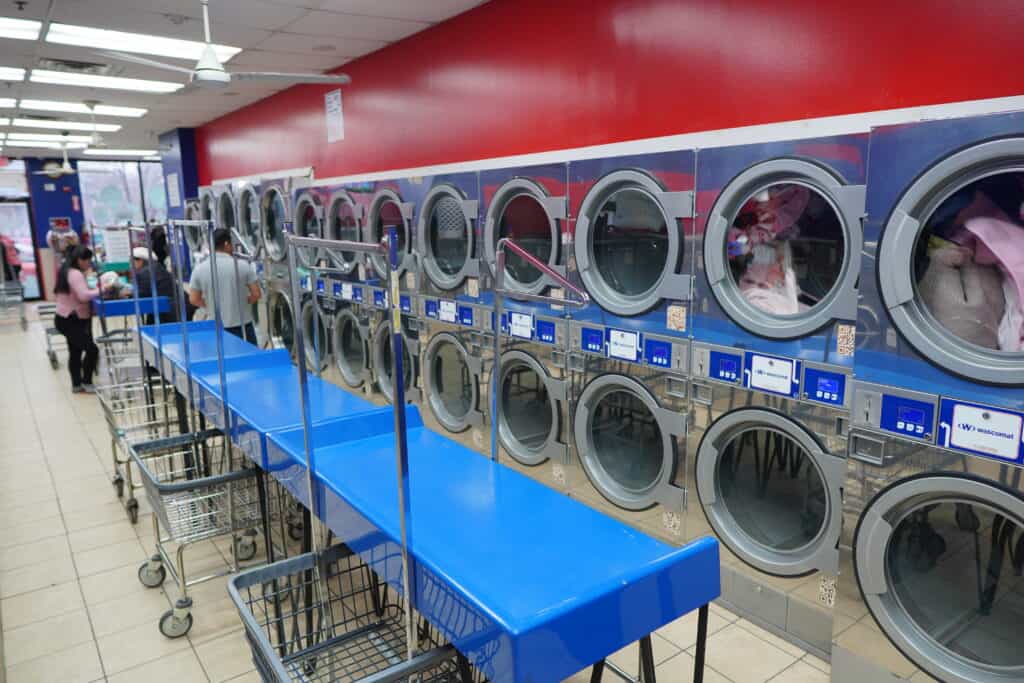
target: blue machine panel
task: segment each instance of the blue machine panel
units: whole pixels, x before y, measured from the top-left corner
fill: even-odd
[[[604,353],[605,345],[604,332],[600,329],[583,327],[580,329],[581,339],[581,350],[593,353]]]
[[[343,297],[343,292],[342,283],[338,282],[334,282],[332,286],[332,294],[335,298],[342,299]]]
[[[804,396],[807,400],[834,406],[841,406],[845,405],[847,377],[844,373],[831,372],[815,368],[808,367],[805,371],[804,378]]]
[[[672,346],[670,342],[656,339],[646,339],[644,345],[644,359],[646,364],[655,367],[670,368],[672,364]]]
[[[304,291],[311,291],[311,278],[307,275],[301,276],[300,283],[301,289]]]
[[[708,374],[709,378],[734,383],[742,379],[743,357],[739,354],[735,354],[716,351],[711,351],[709,355],[709,365]]]
[[[435,299],[426,299],[424,302],[424,310],[426,318],[438,319],[439,315],[439,302]]]
[[[472,327],[474,324],[474,310],[472,306],[464,305],[458,305],[458,322],[462,325]]]
[[[766,392],[796,398],[799,394],[800,383],[801,361],[793,359],[746,352],[744,356],[744,386]]]
[[[604,331],[608,358],[633,362],[640,362],[643,345],[643,333],[636,331],[608,328]]]
[[[882,398],[879,428],[902,436],[923,439],[931,439],[935,422],[935,407],[933,403],[919,401],[898,395],[884,394]]]
[[[335,282],[333,285],[333,293],[335,297],[346,301],[350,301],[360,303],[363,301],[363,290],[362,286],[343,282]]]
[[[939,422],[939,443],[948,448],[1005,462],[1024,463],[1024,413],[995,409],[989,406],[945,399],[940,400]]]
[[[411,297],[408,295],[400,295],[399,300],[399,304],[401,312],[406,313],[412,313],[412,306]]]
[[[373,293],[373,303],[375,307],[380,308],[387,308],[388,305],[387,300],[386,291],[377,289]]]
[[[324,280],[318,277],[316,285],[316,289],[318,294],[326,294],[326,284]]]
[[[548,344],[554,344],[556,340],[556,326],[553,321],[543,320],[537,320],[535,324],[536,331],[535,336],[536,340]]]

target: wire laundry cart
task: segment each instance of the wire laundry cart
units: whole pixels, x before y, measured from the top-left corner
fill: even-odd
[[[59,368],[60,364],[58,352],[67,352],[65,337],[55,327],[56,303],[39,303],[36,309],[44,334],[46,353],[50,364],[53,369]]]
[[[8,279],[5,272],[5,268],[0,267],[0,322],[18,321],[22,330],[27,330],[27,320],[23,289],[21,282],[15,279]]]

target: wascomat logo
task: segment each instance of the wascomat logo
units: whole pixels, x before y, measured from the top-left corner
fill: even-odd
[[[961,431],[977,433],[982,435],[995,437],[1005,439],[1012,442],[1016,441],[1017,436],[1011,433],[999,431],[991,428],[977,426],[968,422],[959,422],[956,427]]]
[[[754,374],[760,376],[788,382],[790,378],[789,372],[776,370],[774,368],[768,369],[761,367],[754,369]]]

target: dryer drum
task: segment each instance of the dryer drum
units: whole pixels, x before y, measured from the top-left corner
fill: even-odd
[[[246,247],[251,255],[255,255],[260,251],[261,239],[259,199],[252,187],[245,187],[240,192],[238,204],[238,220],[242,237],[246,242]]]
[[[294,220],[294,230],[296,235],[303,237],[309,237],[318,238],[322,236],[320,206],[311,194],[302,194],[296,202]],[[307,266],[317,263],[321,256],[320,250],[301,248],[296,250],[296,255],[301,264]]]
[[[366,342],[358,320],[352,311],[343,309],[337,315],[334,326],[334,340],[333,344],[335,364],[345,383],[352,388],[358,388],[363,384],[367,366],[366,347]]]
[[[499,396],[501,415],[498,427],[502,445],[514,459],[526,465],[536,465],[547,459],[543,452],[546,446],[556,439],[560,428],[557,403],[548,391],[543,368],[534,358],[522,352],[511,351],[505,354],[502,361]]]
[[[278,291],[272,291],[269,302],[270,320],[270,332],[275,345],[279,344],[291,352],[294,345],[294,324],[291,305],[286,296]]]
[[[232,240],[235,241],[234,229],[237,227],[235,209],[231,195],[225,191],[220,194],[218,201],[218,228],[224,228],[232,231]]]
[[[304,347],[307,365],[310,369],[317,370],[317,359],[319,356],[319,370],[326,368],[331,351],[330,346],[331,342],[324,316],[317,311],[311,298],[302,305],[301,316],[305,343]],[[316,328],[314,333],[314,322]]]
[[[1024,619],[1024,577],[1024,499],[993,482],[957,474],[934,474],[909,478],[880,492],[864,511],[854,539],[855,573],[868,607],[881,628],[897,647],[930,675],[945,681],[972,681],[986,682],[1024,680],[1024,651],[1020,646],[1019,631]]]
[[[429,219],[425,228],[427,232],[425,244],[424,266],[428,274],[437,285],[449,289],[459,285],[458,276],[463,270],[469,258],[472,245],[472,237],[469,224],[463,211],[462,204],[457,197],[449,192],[440,193],[429,207]]]
[[[361,241],[359,221],[354,203],[346,193],[342,192],[332,196],[327,218],[326,234],[329,239],[357,242]],[[346,273],[352,272],[358,261],[356,252],[340,252],[332,250],[328,254],[335,267]]]
[[[195,226],[189,226],[184,229],[185,238],[191,252],[194,254],[202,253],[206,248],[207,236],[203,229]],[[206,221],[215,221],[214,195],[209,191],[205,191],[200,195],[199,212],[198,220]]]
[[[408,232],[408,227],[398,195],[390,191],[386,191],[374,201],[369,219],[370,226],[369,241],[379,244],[391,227],[395,227],[398,241],[397,247],[400,263],[404,263],[410,244]],[[372,254],[371,261],[378,274],[386,273],[386,265],[384,257],[379,254]]]
[[[541,261],[549,262],[555,250],[549,216],[538,200],[530,194],[523,193],[514,196],[508,200],[501,215],[497,240],[507,236]],[[524,288],[528,288],[536,284],[542,277],[542,273],[516,254],[509,252],[506,256],[506,270],[509,277]]]
[[[479,394],[478,378],[471,368],[470,361],[467,350],[453,335],[443,333],[435,336],[427,347],[424,360],[426,370],[427,392],[430,407],[436,418],[448,431],[459,432],[470,427],[470,418],[477,409]]]
[[[275,186],[265,191],[261,200],[261,221],[264,245],[268,255],[273,261],[280,262],[287,258],[287,248],[284,223],[287,219],[287,205],[281,190]]]
[[[391,330],[391,322],[386,322],[378,326],[374,334],[374,361],[373,368],[374,378],[380,390],[389,401],[393,401],[394,393],[393,380],[393,365]],[[414,376],[413,359],[407,340],[403,340],[403,374],[406,387],[411,387]]]

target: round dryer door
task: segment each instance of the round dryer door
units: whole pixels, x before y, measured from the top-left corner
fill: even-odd
[[[308,299],[302,304],[301,317],[305,352],[307,367],[315,371],[325,369],[328,365],[331,352],[328,330],[324,316],[318,312],[312,299]],[[316,362],[319,357],[319,366]]]
[[[449,185],[441,185],[432,189],[423,201],[417,231],[420,241],[423,269],[432,282],[441,289],[450,290],[459,286],[467,276],[467,268],[474,252],[474,237],[472,220],[464,211],[464,199],[459,191]]]
[[[253,186],[244,186],[240,191],[238,199],[237,213],[241,236],[250,255],[257,256],[260,252],[262,244],[260,221],[260,215],[259,198]]]
[[[217,204],[218,228],[223,228],[232,231],[232,240],[235,240],[234,231],[237,227],[234,200],[229,192],[225,191],[218,196]]]
[[[498,240],[508,237],[538,259],[552,267],[561,266],[561,239],[559,221],[562,217],[554,215],[544,189],[535,182],[522,178],[516,178],[507,182],[499,188],[491,202],[486,218],[484,244],[488,263],[494,273]],[[526,293],[538,293],[551,283],[543,273],[520,256],[506,250],[505,271],[505,288]]]
[[[499,388],[500,416],[498,427],[502,445],[515,460],[526,465],[536,465],[548,460],[552,448],[557,446],[561,427],[560,401],[552,385],[555,381],[536,358],[522,350],[512,350],[501,353],[502,363]]]
[[[934,678],[951,683],[991,683],[1024,680],[1024,653],[1019,642],[1020,625],[1024,622],[1023,576],[1024,551],[1024,499],[992,482],[957,474],[933,474],[904,480],[880,492],[865,508],[854,539],[854,564],[857,580],[870,611],[889,639],[918,666]]]
[[[653,307],[664,297],[678,296],[683,286],[677,273],[684,251],[683,239],[676,213],[667,209],[665,199],[669,196],[653,178],[638,171],[620,171],[604,177],[593,186],[584,199],[576,225],[574,249],[577,267],[587,290],[603,308],[618,315],[637,315]]]
[[[602,495],[617,506],[632,510],[647,509],[662,500],[662,491],[671,481],[676,467],[676,445],[667,423],[666,411],[661,408],[649,390],[635,379],[620,375],[609,374],[596,377],[584,389],[577,402],[575,425],[576,446],[584,469],[591,482]]]
[[[787,339],[805,336],[837,319],[856,320],[860,259],[863,237],[860,222],[864,207],[864,186],[851,186],[825,167],[803,160],[782,158],[760,163],[742,172],[724,188],[708,216],[703,245],[704,267],[713,295],[732,320],[745,329],[766,338]]]
[[[480,360],[471,356],[463,343],[453,334],[441,333],[434,336],[427,346],[424,358],[426,389],[429,405],[435,417],[448,431],[461,432],[478,423],[480,390]]]
[[[367,340],[364,326],[352,310],[347,308],[339,311],[335,319],[333,334],[334,340],[333,344],[335,364],[343,380],[349,387],[356,388],[362,386],[365,380],[368,365],[367,360]]]
[[[264,191],[261,200],[261,223],[264,247],[270,259],[276,262],[283,262],[287,257],[287,248],[285,223],[288,219],[287,201],[282,191],[279,187],[274,186]]]
[[[370,208],[368,222],[369,230],[365,240],[376,244],[380,242],[393,226],[396,230],[398,243],[397,247],[401,264],[398,270],[399,274],[405,271],[411,248],[411,238],[405,208],[399,195],[391,190],[381,190],[374,199]],[[372,254],[370,258],[373,266],[378,274],[383,275],[386,271],[386,265],[384,256],[380,254]]]
[[[286,348],[289,352],[293,352],[294,342],[294,322],[290,300],[281,292],[272,290],[268,304],[269,308],[269,327],[272,340],[275,346]]]
[[[916,350],[942,368],[971,380],[1006,386],[1024,386],[1024,347],[1021,334],[1024,305],[1024,284],[1016,254],[1024,239],[1021,210],[1024,200],[1024,137],[992,141],[962,150],[928,169],[904,193],[885,224],[878,248],[878,279],[882,297],[895,325]]]
[[[207,250],[207,245],[208,237],[204,229],[196,226],[189,226],[184,229],[186,242],[190,250],[193,254],[201,254]],[[200,195],[198,220],[207,221],[215,221],[215,197],[211,190],[203,190]]]
[[[392,352],[391,323],[386,321],[376,327],[373,337],[374,355],[373,374],[375,382],[380,390],[389,401],[393,401],[394,393],[393,377],[394,367]],[[411,387],[414,376],[414,359],[407,339],[403,336],[403,374],[406,387]]]
[[[695,483],[700,502],[713,529],[731,551],[744,561],[762,572],[783,576],[798,576],[824,569],[834,570],[837,561],[836,548],[841,527],[841,490],[845,461],[824,451],[812,434],[789,418],[773,411],[749,408],[726,413],[709,427],[702,440],[695,460]]]
[[[338,192],[331,196],[328,213],[327,224],[325,232],[327,239],[357,242],[361,241],[359,218],[356,205],[346,192]],[[334,266],[346,274],[352,272],[359,263],[359,256],[356,252],[338,251],[331,250],[328,254]]]
[[[323,211],[320,201],[315,194],[304,193],[296,200],[294,215],[294,228],[295,234],[302,237],[322,238],[322,219]],[[308,266],[316,264],[321,257],[321,250],[303,249],[296,249],[296,255],[301,265]]]

